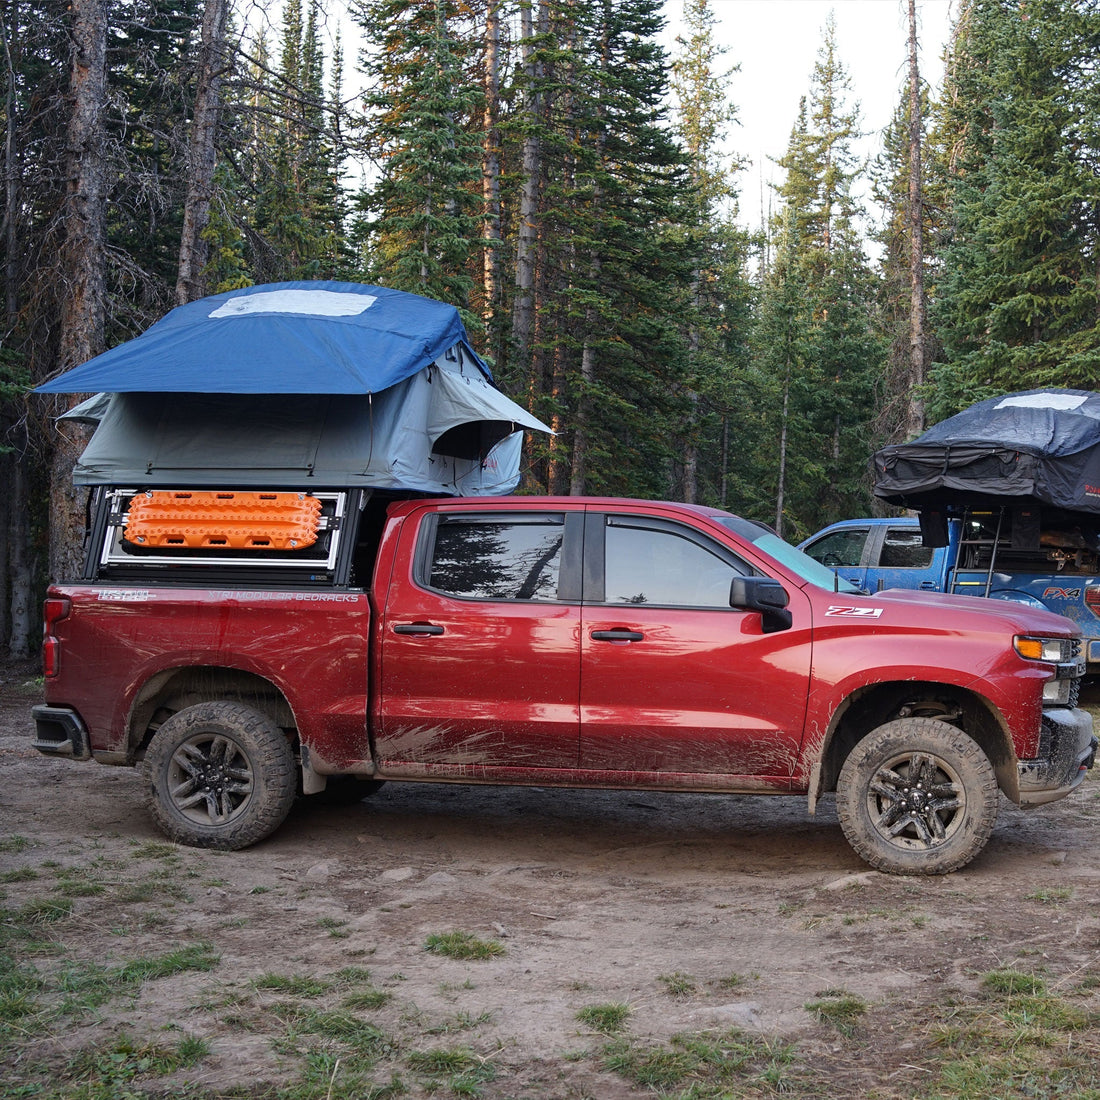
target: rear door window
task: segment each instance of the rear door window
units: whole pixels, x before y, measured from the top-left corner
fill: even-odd
[[[884,568],[927,569],[931,566],[934,552],[932,547],[923,546],[920,529],[912,527],[889,527],[886,531],[880,554],[880,566]]]
[[[542,514],[535,516],[441,516],[437,524],[424,577],[427,587],[444,594],[464,599],[534,601],[557,599],[565,528],[564,516],[560,514]]]

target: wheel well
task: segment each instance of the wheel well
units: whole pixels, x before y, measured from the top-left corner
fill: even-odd
[[[268,716],[285,731],[296,731],[296,722],[286,698],[276,686],[259,675],[231,668],[203,666],[192,666],[161,672],[149,680],[140,690],[132,708],[128,728],[128,755],[135,760],[144,755],[144,750],[160,725],[174,713],[201,702],[226,700],[242,703]]]
[[[944,684],[916,681],[875,685],[854,693],[834,717],[822,754],[819,780],[811,796],[836,789],[837,778],[847,756],[863,737],[886,722],[902,717],[933,717],[960,728],[980,746],[995,770],[1000,788],[1011,798],[1016,789],[1018,778],[1010,736],[1002,721],[987,701],[975,693]]]

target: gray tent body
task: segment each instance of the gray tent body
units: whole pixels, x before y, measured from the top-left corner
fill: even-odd
[[[337,489],[357,487],[465,496],[497,495],[511,491],[518,482],[523,427],[550,430],[495,388],[458,347],[401,382],[373,394],[264,394],[133,392],[98,395],[69,412],[68,418],[98,424],[73,473],[76,484],[200,488],[204,487]]]

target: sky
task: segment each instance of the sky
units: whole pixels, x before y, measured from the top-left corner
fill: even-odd
[[[740,66],[730,79],[730,96],[736,106],[740,124],[731,129],[730,147],[753,163],[741,177],[741,221],[748,226],[759,226],[761,207],[768,204],[768,182],[781,182],[783,173],[767,159],[783,156],[797,114],[800,97],[807,94],[829,12],[835,15],[838,56],[850,75],[852,100],[860,102],[862,127],[867,134],[857,151],[870,158],[878,150],[880,133],[889,123],[907,77],[907,3],[903,0],[710,0],[716,18],[715,39],[728,50],[724,57],[727,67]],[[921,77],[937,90],[944,71],[942,57],[956,6],[955,0],[917,0]],[[671,43],[681,25],[682,0],[668,0],[666,8]]]

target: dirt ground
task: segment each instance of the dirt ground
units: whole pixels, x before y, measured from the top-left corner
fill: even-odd
[[[635,1097],[653,1093],[608,1071],[591,1053],[601,1041],[576,1015],[590,1005],[628,1004],[628,1035],[640,1041],[731,1029],[791,1043],[822,1068],[818,1095],[913,1095],[926,1055],[908,1029],[924,1006],[975,993],[982,974],[1002,967],[1039,966],[1053,986],[1100,972],[1100,779],[1092,778],[1067,801],[1024,814],[1005,802],[989,848],[963,872],[931,879],[897,878],[870,871],[847,847],[828,801],[812,819],[799,798],[729,797],[393,784],[350,808],[300,805],[274,837],[243,853],[215,853],[165,846],[143,808],[139,776],[133,770],[47,759],[32,750],[28,708],[38,697],[32,669],[0,668],[0,838],[1,906],[9,913],[44,893],[50,871],[99,868],[114,881],[173,877],[187,888],[152,902],[105,894],[74,898],[72,916],[52,930],[69,958],[118,962],[202,940],[221,957],[215,971],[172,976],[61,1027],[28,1032],[7,1069],[19,1079],[120,1032],[144,1037],[172,1029],[205,1037],[211,1050],[186,1080],[212,1094],[279,1081],[299,1071],[271,1027],[273,994],[262,993],[264,975],[326,976],[353,965],[367,969],[375,986],[394,994],[370,1019],[409,1046],[460,1045],[494,1061],[494,1077],[478,1089],[486,1097]],[[871,1012],[858,1058],[804,1006],[839,990],[864,1000]],[[428,936],[459,930],[502,944],[506,952],[490,960],[460,961],[425,951]],[[406,1069],[407,1095],[422,1093]]]

